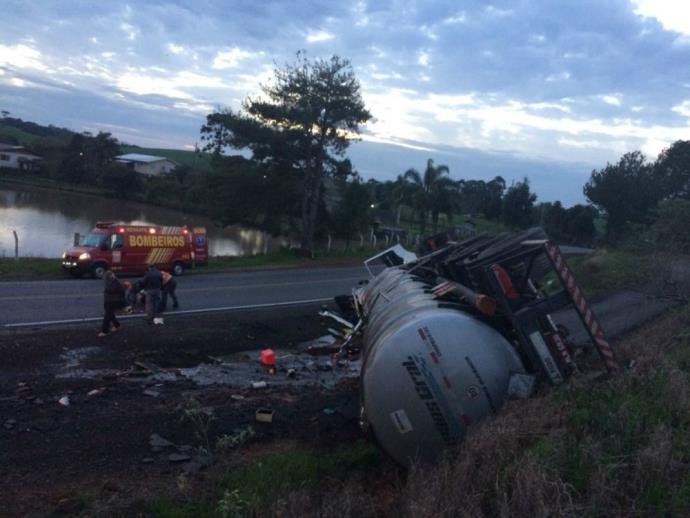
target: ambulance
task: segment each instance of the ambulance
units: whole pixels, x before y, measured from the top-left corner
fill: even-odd
[[[205,227],[194,227],[190,230],[187,226],[136,225],[110,222],[99,222],[92,231],[79,237],[78,243],[63,254],[61,267],[76,278],[88,273],[95,278],[102,278],[108,269],[120,274],[142,274],[150,263],[175,275],[182,275],[185,269],[205,264],[208,260],[208,241]]]

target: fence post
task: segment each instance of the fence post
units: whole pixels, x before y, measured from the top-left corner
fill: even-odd
[[[372,233],[372,247],[375,248],[376,248],[377,244],[377,239],[376,235]]]
[[[330,233],[328,233],[327,250],[328,253],[330,253],[331,249],[332,241],[332,237]]]
[[[359,232],[360,239],[360,243],[359,247],[362,248],[363,248],[364,237],[362,232]]]
[[[16,231],[14,230],[12,230],[12,232],[14,237],[15,245],[15,252],[14,256],[15,260],[18,260],[18,235]]]

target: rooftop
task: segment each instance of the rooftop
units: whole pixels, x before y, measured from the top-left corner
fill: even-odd
[[[14,145],[12,144],[0,143],[0,151],[20,151],[24,150],[23,146]]]
[[[116,160],[120,161],[139,162],[150,163],[165,160],[173,161],[168,159],[165,157],[156,156],[134,153],[121,155],[116,157]]]

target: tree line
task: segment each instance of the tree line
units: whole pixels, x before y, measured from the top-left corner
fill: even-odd
[[[143,177],[114,159],[120,152],[120,144],[110,133],[66,133],[63,128],[48,127],[28,148],[44,157],[41,174],[61,181],[101,187],[121,197],[159,204],[206,215],[223,225],[236,223],[261,228],[274,234],[301,235],[301,249],[310,252],[316,239],[332,232],[349,240],[380,222],[390,226],[404,227],[422,235],[438,232],[440,226],[461,224],[478,216],[513,230],[541,224],[552,238],[560,242],[590,244],[595,240],[597,217],[606,220],[604,239],[613,245],[643,226],[647,227],[665,218],[665,225],[656,224],[657,235],[676,220],[688,222],[690,187],[690,142],[678,141],[651,163],[638,151],[625,154],[618,162],[592,172],[582,191],[591,204],[565,208],[559,201],[538,203],[527,178],[508,184],[500,175],[490,180],[452,179],[449,168],[429,158],[423,171],[411,167],[391,181],[363,180],[344,153],[371,116],[364,104],[359,84],[349,61],[333,55],[330,59],[310,60],[300,52],[295,62],[275,69],[272,82],[262,86],[259,95],[247,97],[238,110],[220,109],[209,114],[201,130],[204,152],[212,154],[211,170],[203,172],[181,165],[172,174],[153,178]],[[28,131],[36,128],[3,112],[3,120]],[[250,156],[232,154],[232,149],[250,152]]]
[[[690,141],[678,141],[662,151],[654,162],[649,162],[640,151],[626,153],[614,164],[609,163],[602,169],[593,171],[583,190],[586,197],[606,214],[606,233],[605,238],[608,243],[614,244],[633,235],[640,229],[654,226],[656,236],[669,235],[669,230],[681,226],[685,228],[673,233],[677,245],[687,247],[690,239]]]

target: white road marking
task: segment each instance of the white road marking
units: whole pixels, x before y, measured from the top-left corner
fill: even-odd
[[[186,310],[179,310],[169,313],[164,313],[163,316],[169,316],[227,311],[245,310],[296,305],[330,301],[334,298],[329,297],[327,298],[309,299],[293,301],[236,306],[229,306],[213,308],[205,308]],[[4,324],[2,328],[16,328],[38,326],[43,326],[101,321],[103,317],[86,317],[84,318],[47,321],[25,322],[18,323]],[[145,318],[147,314],[138,314],[134,315],[118,315],[119,320],[138,318]]]

